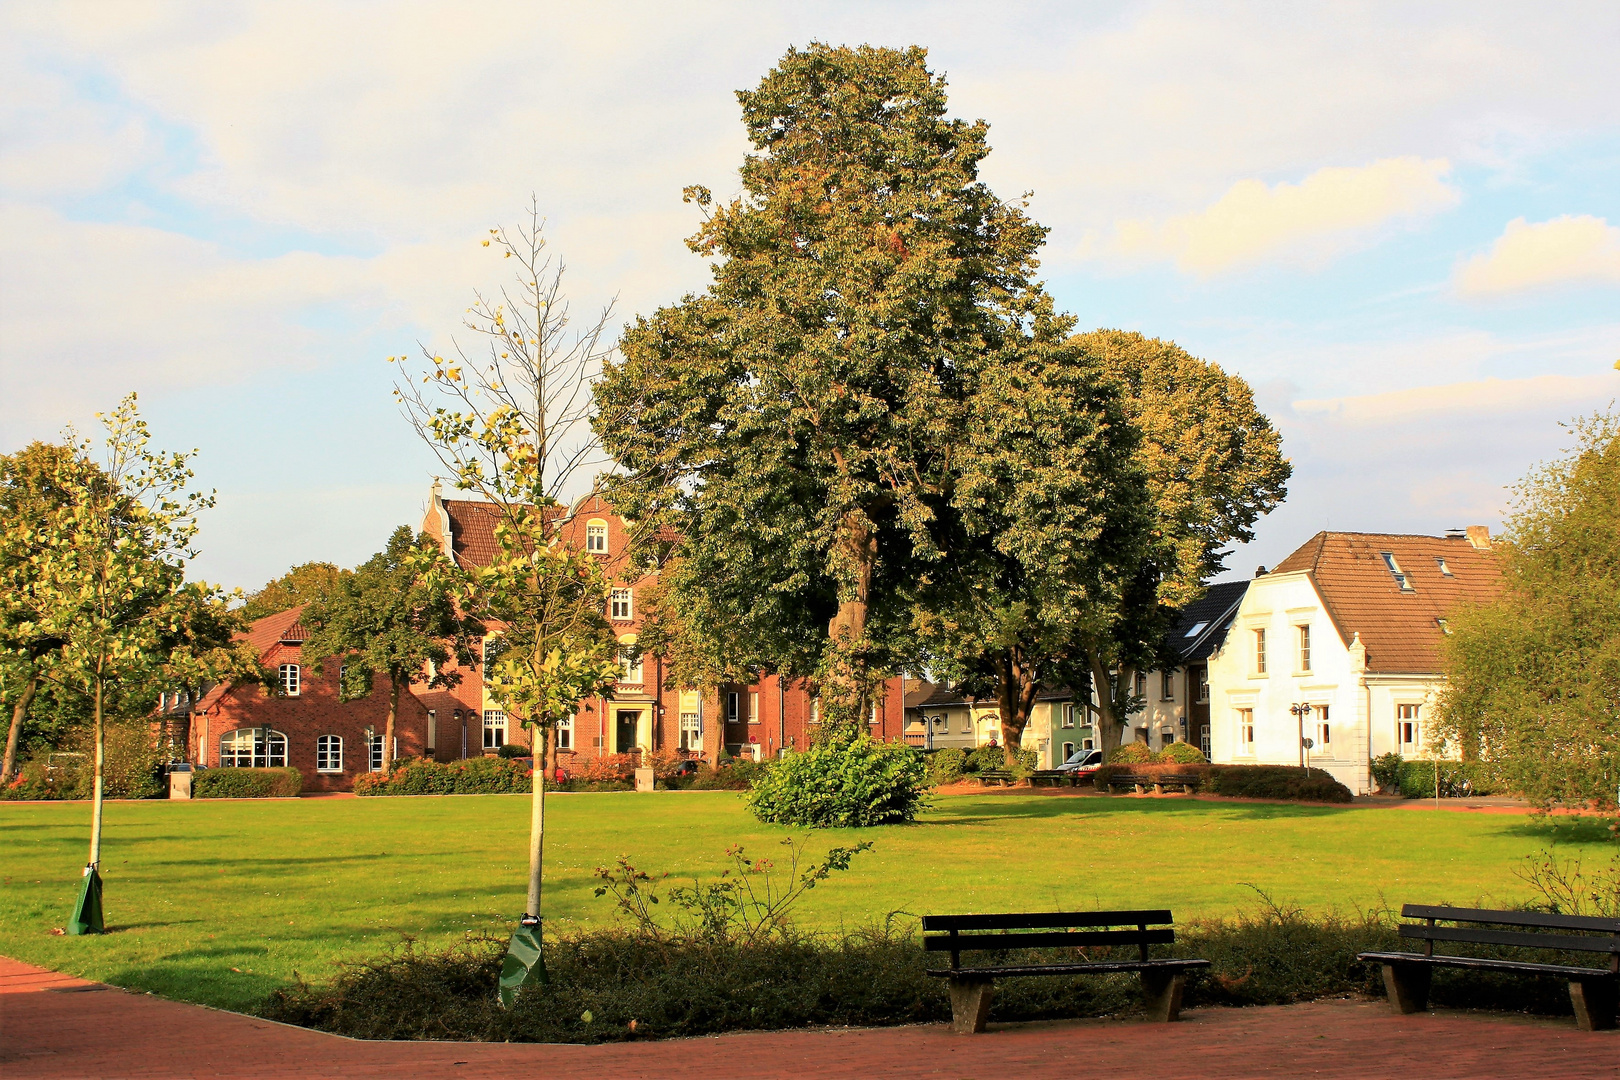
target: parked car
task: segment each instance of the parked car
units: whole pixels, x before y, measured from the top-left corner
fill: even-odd
[[[1093,776],[1103,763],[1103,752],[1097,749],[1089,750],[1082,749],[1074,752],[1062,765],[1058,766],[1057,771],[1076,774],[1077,779],[1086,779]]]

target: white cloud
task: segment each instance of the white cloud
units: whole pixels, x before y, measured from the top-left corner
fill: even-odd
[[[1620,376],[1604,373],[1584,376],[1546,375],[1517,379],[1494,378],[1435,386],[1421,386],[1377,394],[1325,399],[1310,399],[1293,402],[1293,409],[1313,423],[1325,419],[1350,427],[1397,425],[1439,417],[1483,419],[1525,411],[1562,409],[1572,415],[1620,393]]]
[[[1545,222],[1529,223],[1523,218],[1513,219],[1488,251],[1458,265],[1453,279],[1457,290],[1461,295],[1481,297],[1575,283],[1620,283],[1620,227],[1609,225],[1605,219],[1588,215],[1566,215]]]
[[[1280,183],[1272,187],[1254,178],[1236,182],[1220,199],[1202,211],[1158,221],[1139,219],[1118,222],[1113,240],[1103,250],[1130,260],[1169,258],[1183,271],[1205,276],[1266,261],[1291,261],[1319,265],[1346,249],[1366,243],[1393,222],[1418,219],[1457,205],[1461,195],[1445,179],[1451,170],[1448,161],[1402,157],[1377,161],[1363,167],[1319,169],[1297,184]]]

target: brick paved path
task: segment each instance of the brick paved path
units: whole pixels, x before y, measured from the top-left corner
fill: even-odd
[[[0,958],[0,1076],[7,1080],[111,1078],[450,1077],[598,1078],[939,1077],[955,1080],[1145,1076],[1158,1080],[1253,1077],[1319,1077],[1430,1080],[1546,1077],[1620,1079],[1620,1032],[1581,1033],[1572,1022],[1445,1012],[1407,1017],[1392,1016],[1382,1003],[1340,1001],[1274,1008],[1197,1010],[1176,1025],[1091,1021],[1012,1025],[975,1037],[952,1036],[942,1025],[739,1034],[712,1038],[585,1047],[525,1044],[362,1042],[105,987]]]

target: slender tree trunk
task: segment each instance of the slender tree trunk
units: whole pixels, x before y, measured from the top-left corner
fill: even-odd
[[[0,767],[0,784],[4,784],[11,779],[15,768],[21,730],[29,707],[37,692],[39,676],[35,671],[24,685],[20,696],[13,706],[11,724],[7,736],[3,763]]]
[[[556,728],[554,726],[546,731],[543,750],[545,777],[550,778],[554,777],[557,764],[557,751]]]
[[[386,720],[382,758],[382,770],[385,774],[390,771],[393,759],[393,748],[400,688],[398,681],[390,677],[390,685],[389,706]]]
[[[104,659],[98,659],[94,693],[94,757],[92,813],[89,866],[99,869],[101,850],[104,792],[105,740],[103,702],[103,669]]]
[[[538,918],[541,913],[545,791],[544,769],[535,772],[532,778],[531,829],[529,848],[529,875],[526,905],[526,913]],[[549,732],[537,733],[542,740],[549,742]]]

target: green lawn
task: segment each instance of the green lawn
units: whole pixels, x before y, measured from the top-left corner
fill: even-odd
[[[335,959],[374,955],[409,934],[431,945],[455,940],[469,930],[502,930],[519,911],[524,889],[528,796],[475,796],[336,800],[122,802],[108,805],[104,865],[108,935],[97,938],[56,937],[49,930],[66,925],[86,849],[88,804],[0,804],[0,954],[169,997],[243,1009],[297,973],[321,981]],[[1284,903],[1343,910],[1406,902],[1513,902],[1529,895],[1512,871],[1525,856],[1555,842],[1569,854],[1604,844],[1598,828],[1551,828],[1525,816],[1447,811],[1006,794],[943,798],[917,825],[860,831],[877,845],[848,872],[806,896],[800,919],[827,927],[858,924],[891,913],[1167,906],[1179,917],[1228,915],[1257,899],[1251,884]],[[785,831],[759,825],[732,793],[563,794],[549,800],[547,919],[591,923],[613,918],[607,901],[593,897],[593,869],[624,853],[644,869],[687,874],[717,871],[730,844],[769,854]],[[854,831],[816,835],[812,850],[855,838]]]

